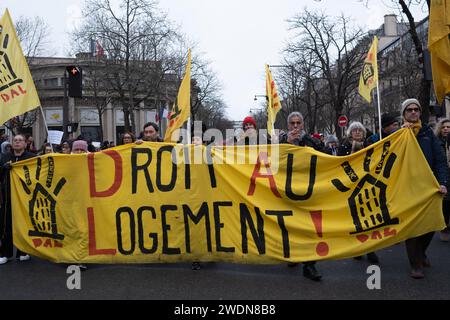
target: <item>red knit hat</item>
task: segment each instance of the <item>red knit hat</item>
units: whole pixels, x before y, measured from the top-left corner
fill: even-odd
[[[254,126],[255,130],[257,126],[256,125],[256,121],[250,116],[246,116],[248,117],[245,117],[242,124],[243,128],[244,128],[246,123],[250,123]]]

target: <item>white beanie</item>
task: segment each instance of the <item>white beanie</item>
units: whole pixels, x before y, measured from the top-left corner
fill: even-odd
[[[419,108],[421,112],[422,110],[421,105],[417,99],[411,98],[412,99],[408,99],[402,102],[401,107],[401,114],[403,117],[406,108],[410,105],[412,104],[416,104]]]

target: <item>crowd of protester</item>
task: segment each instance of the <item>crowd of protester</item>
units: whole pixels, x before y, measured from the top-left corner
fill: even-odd
[[[434,131],[426,124],[421,124],[420,117],[422,111],[420,103],[415,99],[407,99],[401,105],[400,114],[386,113],[381,116],[381,139],[385,138],[402,127],[411,129],[414,133],[428,163],[440,185],[440,191],[443,196],[442,205],[446,228],[439,233],[440,241],[449,242],[450,238],[449,220],[450,214],[450,198],[447,194],[447,186],[450,163],[449,151],[450,147],[450,119],[441,119],[436,125]],[[360,122],[354,121],[349,124],[346,134],[341,141],[334,135],[326,135],[319,133],[308,134],[305,130],[303,115],[298,112],[293,112],[287,117],[287,131],[283,131],[276,137],[263,136],[258,133],[256,121],[250,116],[245,118],[242,123],[242,129],[231,139],[225,140],[223,144],[245,144],[276,143],[310,147],[333,156],[346,156],[357,152],[380,140],[379,132],[372,133]],[[35,148],[33,137],[18,134],[11,138],[4,135],[0,138],[1,151],[0,164],[1,201],[0,234],[1,238],[0,253],[0,265],[6,263],[13,258],[12,224],[10,200],[9,169],[11,163],[37,156],[51,153],[76,154],[102,151],[116,146],[113,141],[104,141],[99,147],[95,147],[89,140],[81,136],[72,141],[66,140],[57,146],[46,142],[39,149]],[[411,268],[411,277],[418,279],[425,278],[424,268],[428,268],[431,264],[426,252],[435,232],[431,232],[424,235],[406,240],[405,245]],[[137,137],[131,132],[124,132],[118,141],[118,145],[133,144],[139,145],[145,142],[162,142],[158,125],[152,122],[145,124],[141,133]],[[321,280],[322,276],[316,268],[316,261],[303,262],[303,276],[315,281]],[[195,145],[212,143],[204,140],[205,127],[203,126],[201,132],[192,132],[191,142]],[[375,252],[367,253],[368,262],[375,264],[379,264],[379,259]],[[28,254],[17,250],[16,257],[17,261],[25,261],[30,258]],[[200,270],[200,262],[193,261],[192,270]],[[298,263],[289,263],[289,267],[295,267]],[[363,256],[359,256],[354,259],[361,260]]]

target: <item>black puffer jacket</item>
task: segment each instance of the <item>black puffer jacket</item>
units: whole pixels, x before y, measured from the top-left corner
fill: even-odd
[[[348,139],[345,139],[339,147],[338,150],[338,156],[343,156],[350,155],[352,152],[352,140]],[[370,144],[366,141],[364,141],[363,144],[363,148],[367,147]]]

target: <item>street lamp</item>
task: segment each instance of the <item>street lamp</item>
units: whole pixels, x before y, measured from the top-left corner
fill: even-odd
[[[268,100],[268,96],[266,95],[259,95],[255,94],[254,99],[254,101],[257,101],[258,99],[258,97],[263,97],[267,100]]]
[[[254,101],[257,101],[259,97],[260,98],[265,98],[266,101],[268,101],[268,96],[266,95],[259,94],[255,94],[254,97]],[[250,112],[251,114],[255,114],[262,111],[265,108],[250,108]]]

